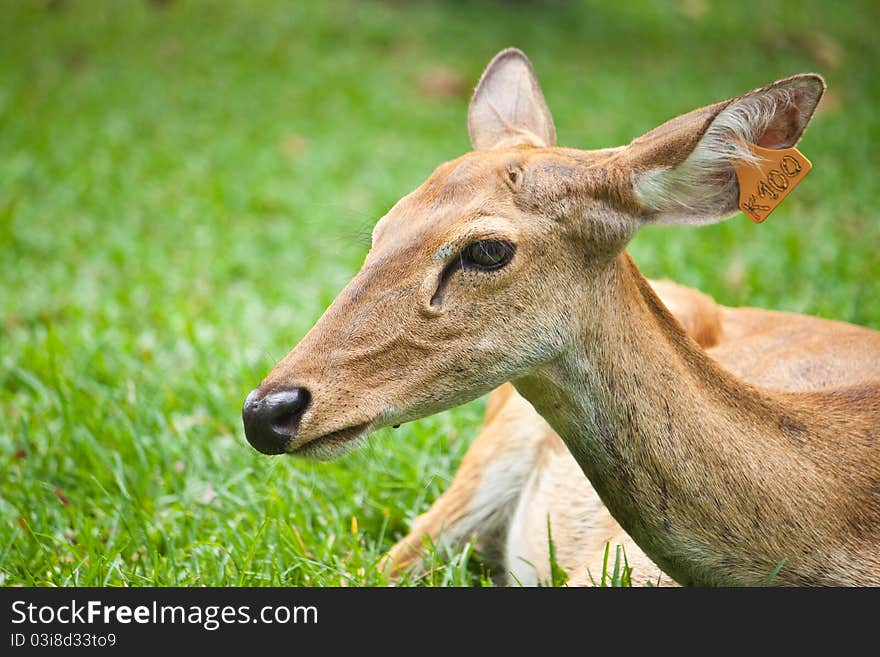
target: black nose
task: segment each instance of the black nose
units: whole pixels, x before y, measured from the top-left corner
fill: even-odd
[[[305,388],[291,388],[270,392],[262,397],[257,388],[249,394],[244,403],[242,414],[246,437],[250,444],[259,451],[266,454],[283,454],[297,431],[301,416],[310,403],[311,395]]]

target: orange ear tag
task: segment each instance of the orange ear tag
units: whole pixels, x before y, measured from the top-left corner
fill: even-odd
[[[760,160],[753,164],[742,160],[733,165],[739,184],[739,208],[756,223],[761,223],[803,179],[810,171],[812,167],[811,162],[794,147],[783,149],[768,149],[749,143],[745,144]]]

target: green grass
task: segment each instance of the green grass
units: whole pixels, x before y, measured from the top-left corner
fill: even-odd
[[[698,286],[722,301],[806,312],[880,328],[877,148],[880,134],[876,3],[766,2],[347,2],[343,3],[231,2],[42,2],[0,0],[0,457],[0,585],[370,585],[386,583],[373,567],[379,558],[447,485],[481,420],[481,402],[376,435],[367,448],[337,463],[319,465],[258,455],[244,440],[239,411],[245,395],[302,336],[361,263],[372,223],[439,164],[468,150],[465,120],[468,88],[497,49],[516,44],[533,58],[564,145],[592,148],[620,144],[676,114],[796,72],[818,69],[828,80],[832,95],[801,144],[815,171],[764,225],[756,226],[743,217],[700,230],[660,228],[643,231],[630,249],[646,274]],[[478,585],[489,580],[469,549],[413,584]],[[425,92],[419,82],[438,65],[465,81],[463,93]]]

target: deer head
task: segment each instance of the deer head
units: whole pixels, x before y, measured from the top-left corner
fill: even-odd
[[[474,93],[468,113],[468,128],[474,151],[439,166],[422,185],[399,201],[376,225],[363,267],[309,332],[248,397],[242,410],[247,438],[260,452],[326,459],[347,452],[372,430],[413,420],[473,400],[506,381],[523,377],[561,357],[575,341],[589,340],[591,332],[602,331],[592,312],[608,302],[617,263],[627,243],[641,225],[664,223],[704,224],[730,216],[737,208],[738,186],[732,164],[753,157],[744,143],[782,149],[797,143],[824,91],[824,82],[815,74],[798,75],[672,119],[624,147],[588,151],[557,147],[554,124],[528,59],[515,48],[499,53],[487,67]]]

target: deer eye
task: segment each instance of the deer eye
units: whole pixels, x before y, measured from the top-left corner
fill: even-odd
[[[509,263],[516,249],[515,245],[509,242],[493,240],[481,240],[472,243],[465,247],[461,253],[460,260],[463,267],[484,270],[492,270],[500,268]]]

